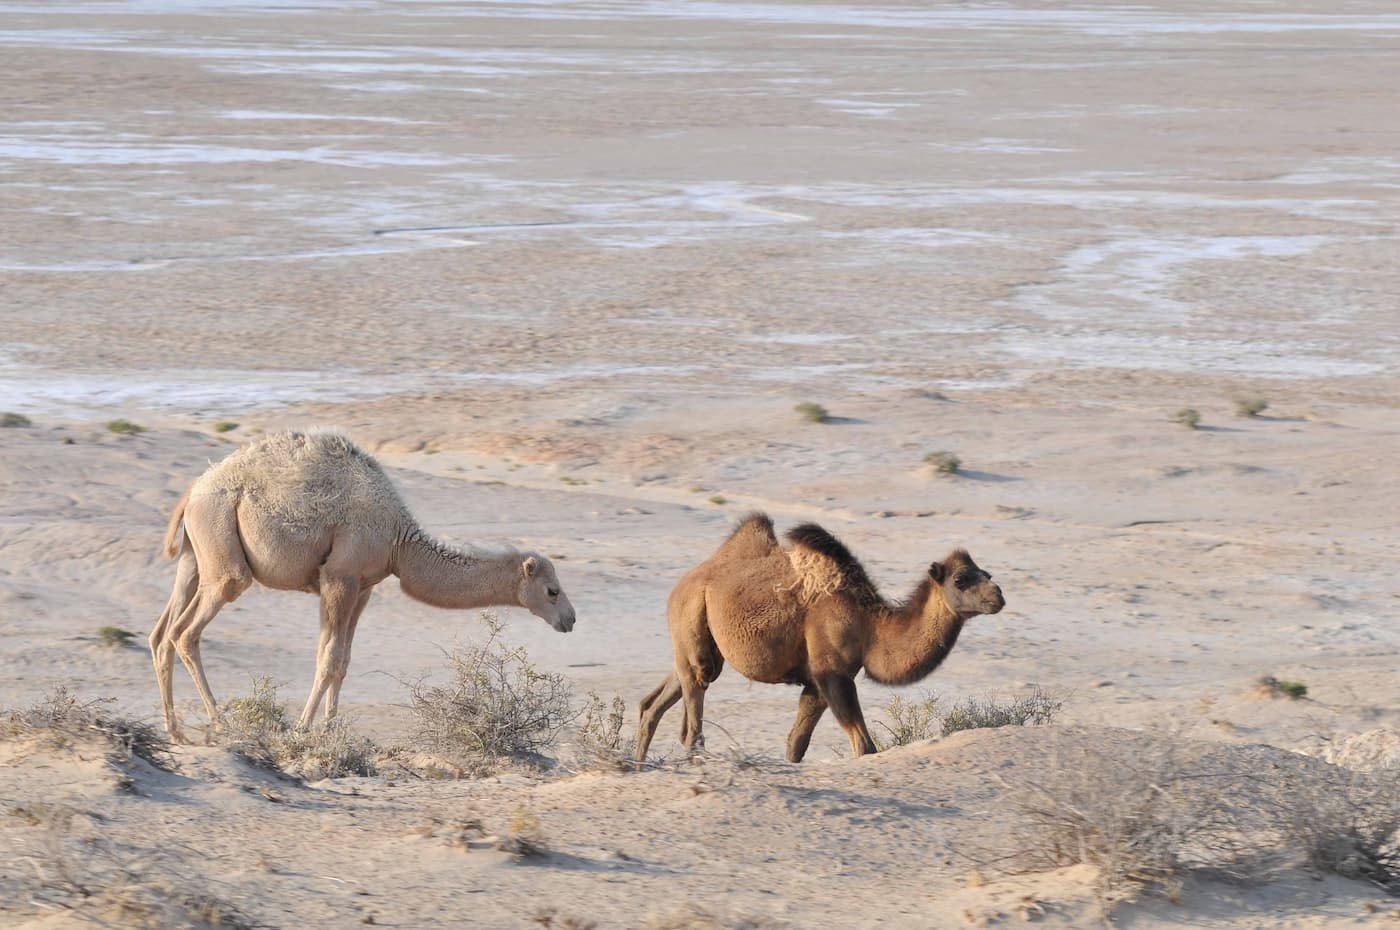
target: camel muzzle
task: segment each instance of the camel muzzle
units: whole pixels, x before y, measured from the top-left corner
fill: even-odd
[[[553,625],[554,629],[560,632],[570,632],[574,627],[576,620],[576,616],[575,612],[571,611],[566,614],[561,614]]]

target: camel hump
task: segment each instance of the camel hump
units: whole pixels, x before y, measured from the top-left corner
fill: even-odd
[[[767,557],[780,549],[771,518],[760,512],[753,512],[742,517],[726,541],[721,545],[712,558],[731,559],[754,559]]]
[[[785,535],[792,548],[790,558],[803,582],[803,588],[809,592],[833,593],[842,592],[860,602],[879,600],[879,594],[863,566],[847,547],[826,530],[815,523],[804,523],[790,529]]]

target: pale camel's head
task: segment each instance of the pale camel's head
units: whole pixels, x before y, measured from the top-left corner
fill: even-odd
[[[966,550],[958,549],[941,562],[932,563],[928,573],[934,584],[938,585],[948,606],[965,620],[978,615],[999,613],[1006,603],[1000,587],[991,580],[991,575],[978,567]]]
[[[576,619],[574,609],[561,587],[553,566],[549,559],[536,553],[526,553],[521,561],[518,594],[518,604],[549,623],[558,632],[569,632],[573,627]]]

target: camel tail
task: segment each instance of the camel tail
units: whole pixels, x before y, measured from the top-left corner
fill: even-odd
[[[163,551],[167,558],[175,558],[179,553],[183,543],[183,519],[193,486],[190,486],[179,499],[171,516],[163,543]]]

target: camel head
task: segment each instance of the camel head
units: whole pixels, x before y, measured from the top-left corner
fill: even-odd
[[[560,585],[554,568],[549,559],[537,553],[525,553],[520,566],[520,578],[518,592],[518,604],[543,619],[559,632],[568,632],[574,627],[576,617],[574,609]]]
[[[947,604],[964,620],[983,614],[997,614],[1005,605],[1005,599],[999,586],[991,581],[991,575],[978,567],[966,550],[958,549],[941,562],[935,562],[930,566],[929,575],[934,584],[938,585]]]

